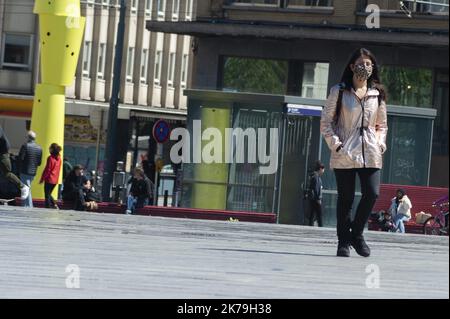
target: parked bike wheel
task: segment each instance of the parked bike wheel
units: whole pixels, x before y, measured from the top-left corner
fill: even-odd
[[[444,225],[443,226],[440,220],[435,218],[436,217],[429,217],[425,222],[423,226],[423,234],[428,235],[440,235],[441,233],[441,229],[443,229]]]

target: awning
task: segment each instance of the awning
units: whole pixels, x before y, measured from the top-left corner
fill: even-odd
[[[392,44],[403,45],[414,45],[432,47],[448,47],[449,43],[449,37],[448,32],[431,31],[427,32],[415,30],[379,29],[363,29],[358,26],[336,26],[285,24],[263,23],[246,23],[235,21],[209,20],[190,22],[181,22],[159,21],[150,20],[146,22],[146,26],[149,31],[195,36],[199,37],[212,36],[248,37],[282,39],[311,39],[337,41]]]

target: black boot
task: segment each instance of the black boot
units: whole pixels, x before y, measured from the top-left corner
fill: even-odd
[[[339,241],[338,245],[337,256],[340,257],[350,257],[350,244],[346,241]]]
[[[352,238],[351,245],[359,255],[365,257],[369,257],[371,253],[371,251],[369,247],[366,243],[362,234],[357,236],[353,236]]]

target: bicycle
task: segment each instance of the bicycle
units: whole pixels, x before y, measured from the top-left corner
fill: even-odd
[[[437,213],[435,216],[428,218],[425,222],[423,226],[423,234],[428,235],[432,235],[449,236],[449,228],[448,224],[449,218],[449,200],[448,196],[446,196],[434,202],[432,206],[437,209]]]

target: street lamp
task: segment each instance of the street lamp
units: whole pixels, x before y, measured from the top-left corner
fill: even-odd
[[[112,182],[116,159],[117,133],[117,126],[118,110],[120,91],[121,74],[125,27],[126,0],[121,0],[120,5],[120,14],[117,34],[115,58],[114,62],[113,81],[112,90],[108,115],[107,137],[105,155],[105,169],[103,174],[102,191],[102,197],[104,201],[111,201],[111,184]]]

